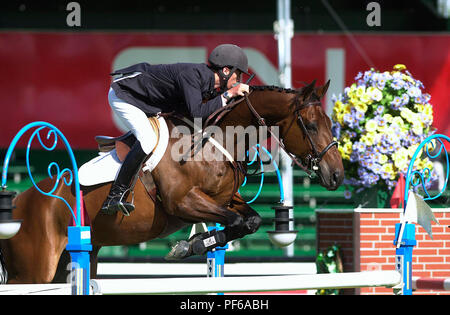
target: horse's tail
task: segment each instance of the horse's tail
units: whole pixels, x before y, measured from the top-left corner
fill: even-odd
[[[3,258],[3,255],[1,249],[1,243],[0,246],[0,284],[6,284],[8,280],[8,274],[6,269],[5,262]]]

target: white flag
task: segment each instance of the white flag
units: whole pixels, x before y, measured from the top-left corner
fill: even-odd
[[[431,238],[433,240],[432,233],[431,221],[433,221],[438,224],[439,224],[438,220],[435,217],[431,209],[427,203],[422,199],[422,197],[416,194],[411,190],[409,193],[405,213],[403,217],[403,222],[414,222],[422,226]]]

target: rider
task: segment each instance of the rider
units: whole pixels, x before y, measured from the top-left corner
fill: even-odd
[[[186,113],[194,118],[205,118],[218,109],[225,105],[231,98],[248,92],[249,86],[240,82],[242,73],[248,74],[248,60],[244,51],[238,46],[231,44],[223,44],[216,47],[211,53],[208,59],[209,65],[204,64],[184,63],[151,65],[147,63],[141,63],[116,71],[111,75],[122,75],[113,81],[108,96],[109,103],[113,111],[125,126],[132,131],[137,140],[126,157],[102,207],[101,212],[105,214],[113,214],[119,210],[127,214],[134,210],[134,204],[126,202],[126,195],[129,190],[133,179],[145,159],[154,149],[156,145],[156,135],[147,117],[162,112],[171,112]]]

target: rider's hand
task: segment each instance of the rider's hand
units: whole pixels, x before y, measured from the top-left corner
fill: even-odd
[[[230,89],[229,88],[228,92],[231,96],[232,97],[240,96],[244,96],[244,93],[249,93],[249,86],[246,84],[242,83],[238,83]]]

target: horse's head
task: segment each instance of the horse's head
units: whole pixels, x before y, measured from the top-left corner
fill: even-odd
[[[293,101],[293,111],[290,118],[285,119],[284,126],[281,136],[288,151],[293,154],[296,158],[300,158],[304,167],[317,174],[320,180],[321,185],[330,190],[336,190],[342,182],[344,177],[344,170],[341,156],[337,148],[337,142],[333,141],[333,137],[331,131],[331,121],[324,111],[321,105],[321,99],[325,94],[329,85],[329,81],[323,86],[315,88],[315,81],[299,90]]]

